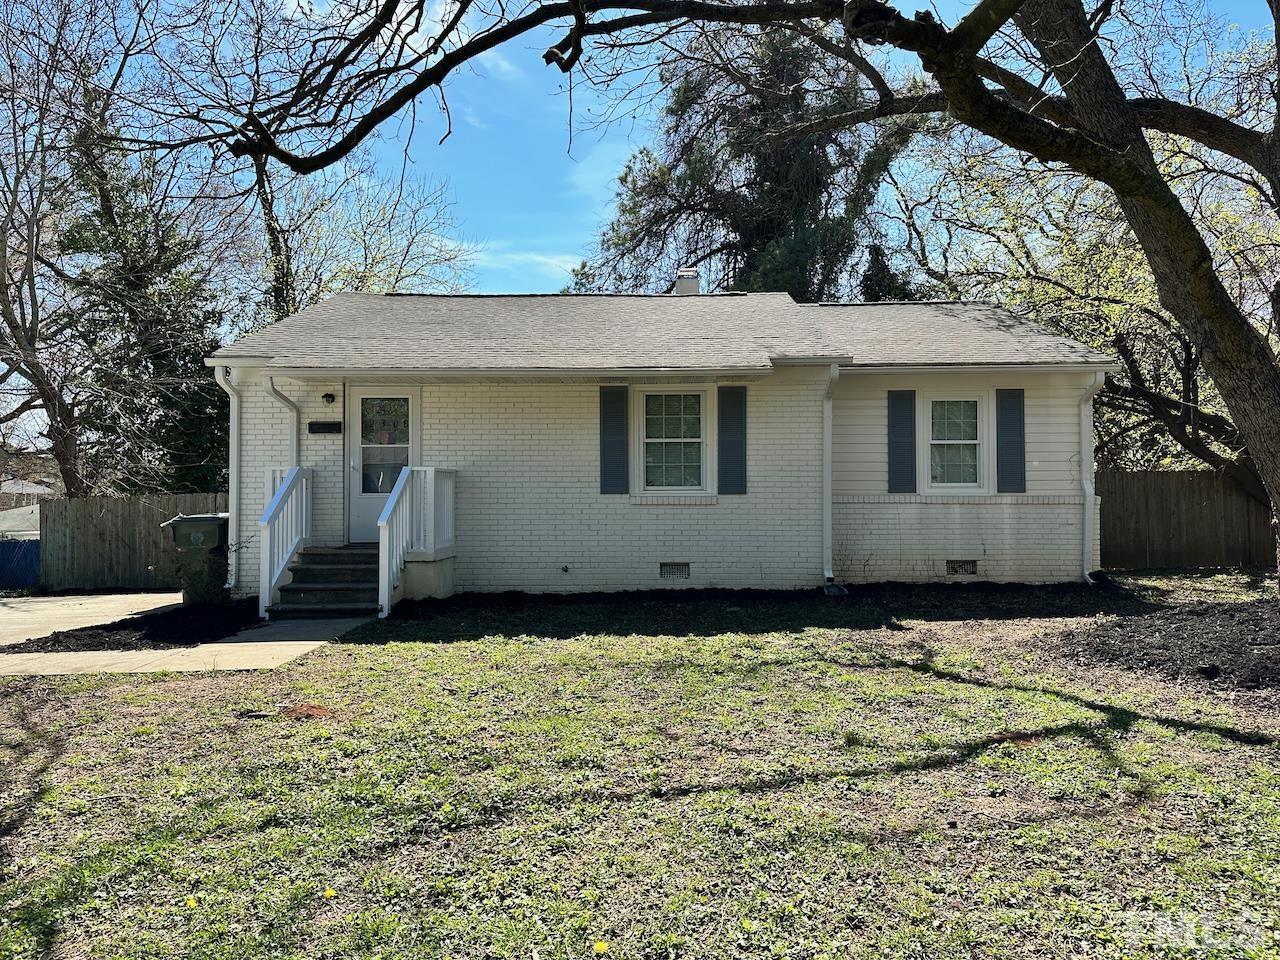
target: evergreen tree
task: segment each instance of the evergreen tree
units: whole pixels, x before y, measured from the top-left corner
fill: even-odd
[[[875,235],[868,218],[887,169],[910,135],[910,127],[901,124],[868,141],[839,130],[800,136],[778,136],[779,132],[799,123],[857,107],[856,87],[831,83],[830,72],[839,68],[788,31],[737,31],[705,39],[707,49],[668,68],[663,78],[670,88],[658,144],[635,153],[622,173],[615,217],[602,233],[596,254],[575,273],[574,290],[664,290],[680,266],[699,265],[713,290],[786,291],[802,303],[848,296],[867,239]]]

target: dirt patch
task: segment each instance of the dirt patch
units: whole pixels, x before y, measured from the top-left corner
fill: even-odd
[[[1178,679],[1194,678],[1225,685],[1249,689],[1280,686],[1280,602],[1275,597],[1243,603],[1197,603],[1139,616],[1104,621],[1086,628],[1069,630],[1047,637],[1055,652],[1087,661],[1111,662],[1128,668],[1149,668]]]
[[[46,636],[0,647],[0,654],[62,652],[158,650],[196,645],[222,639],[248,627],[260,624],[256,598],[248,598],[226,606],[183,607],[146,613],[109,623],[55,632]]]

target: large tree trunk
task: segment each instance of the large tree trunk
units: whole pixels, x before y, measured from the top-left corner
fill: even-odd
[[[1162,306],[1178,321],[1201,352],[1205,366],[1245,438],[1255,466],[1270,499],[1274,516],[1280,517],[1280,366],[1262,334],[1252,325],[1225,288],[1214,267],[1212,254],[1186,209],[1160,174],[1148,143],[1094,37],[1079,0],[1028,0],[1017,17],[1020,30],[1036,45],[1067,95],[1075,121],[1097,141],[1122,153],[1154,174],[1135,189],[1116,188],[1117,199],[1152,268]]]
[[[75,423],[74,413],[59,396],[46,400],[45,410],[48,422],[47,435],[50,442],[50,451],[58,467],[66,495],[69,498],[89,497],[92,493],[92,488],[85,478],[80,460],[79,439]]]
[[[254,156],[254,163],[256,192],[263,219],[264,229],[268,245],[270,279],[269,286],[269,300],[274,320],[278,320],[297,312],[299,307],[292,253],[288,233],[280,222],[275,204],[275,197],[266,160],[263,156]]]

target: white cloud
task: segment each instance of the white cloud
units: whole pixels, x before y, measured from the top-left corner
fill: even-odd
[[[474,128],[480,130],[486,130],[490,129],[490,124],[484,121],[469,104],[463,104],[461,110],[461,115],[465,123]]]
[[[493,72],[500,76],[513,79],[524,77],[524,70],[497,48],[493,48],[479,55],[477,59],[482,63],[492,68]]]
[[[521,251],[482,249],[475,252],[474,263],[479,267],[510,272],[527,272],[531,271],[559,280],[568,281],[572,272],[581,262],[581,255],[557,253],[542,253],[530,251]]]
[[[600,142],[572,166],[566,176],[566,184],[569,195],[588,202],[596,216],[601,216],[614,200],[618,185],[617,179],[633,150],[631,145],[621,139]]]

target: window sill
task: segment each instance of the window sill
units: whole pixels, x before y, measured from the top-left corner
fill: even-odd
[[[713,505],[718,502],[718,495],[706,493],[696,494],[687,493],[677,494],[643,493],[630,495],[629,501],[632,505],[653,506],[696,506]]]

